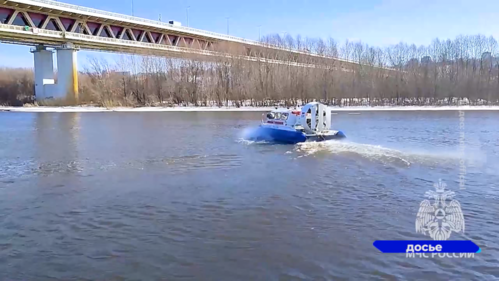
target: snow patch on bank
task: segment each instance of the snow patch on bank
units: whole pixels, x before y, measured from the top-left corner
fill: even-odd
[[[275,107],[243,107],[239,108],[233,107],[194,107],[139,107],[135,108],[119,107],[114,108],[94,107],[85,106],[61,107],[46,107],[42,106],[36,107],[4,107],[0,106],[0,111],[23,112],[200,112],[205,111],[210,112],[214,112],[249,111],[268,111]]]
[[[64,106],[58,107],[44,106],[22,107],[16,107],[0,106],[0,111],[15,112],[265,112],[273,109],[276,107],[253,107],[247,106],[236,108],[238,107],[196,107],[192,106],[182,107],[144,107],[132,108],[124,107],[108,108],[92,106]],[[349,107],[330,107],[333,112],[348,111],[437,111],[460,110],[476,111],[483,110],[499,110],[499,106],[378,106],[374,107],[364,106],[351,106]]]
[[[374,107],[364,106],[337,107],[331,107],[333,112],[336,111],[440,111],[474,110],[478,111],[483,110],[499,110],[499,106],[475,106],[463,105],[461,106],[378,106]]]

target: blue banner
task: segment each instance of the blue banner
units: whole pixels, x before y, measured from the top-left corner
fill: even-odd
[[[432,240],[378,240],[373,243],[374,248],[375,247],[383,253],[406,253],[411,252],[418,253],[480,253],[480,247],[470,240],[444,240],[440,241]]]

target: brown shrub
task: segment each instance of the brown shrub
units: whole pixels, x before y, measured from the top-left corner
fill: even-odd
[[[34,83],[33,72],[31,69],[21,68],[0,68],[0,105],[20,106],[26,103],[34,103]]]

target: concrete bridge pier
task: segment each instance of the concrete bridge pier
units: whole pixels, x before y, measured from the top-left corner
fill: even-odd
[[[53,57],[52,51],[47,50],[44,46],[40,45],[30,51],[34,54],[34,74],[35,82],[35,96],[36,100],[42,100],[48,98],[45,93],[50,93],[53,87],[54,83]]]
[[[78,49],[71,44],[69,43],[55,48],[57,59],[57,83],[55,83],[53,61],[53,52],[48,50],[42,45],[38,46],[31,51],[34,55],[35,90],[35,96],[36,100],[58,99],[74,100],[78,100],[78,82],[77,59],[77,53]]]
[[[68,43],[56,49],[57,55],[57,78],[58,98],[78,99],[78,82],[77,59],[77,53],[78,49],[73,46],[72,44]]]

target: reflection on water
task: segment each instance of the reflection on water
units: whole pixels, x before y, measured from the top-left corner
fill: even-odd
[[[60,113],[56,114],[46,113],[38,113],[35,118],[35,129],[34,133],[35,141],[35,156],[37,168],[40,175],[45,176],[60,172],[67,173],[73,173],[82,171],[83,167],[79,166],[83,164],[78,157],[78,145],[80,130],[80,113]]]
[[[466,126],[467,143],[465,160],[467,164],[466,190],[458,190],[459,166],[459,121],[454,113],[389,112],[363,113],[358,115],[338,114],[333,116],[333,125],[346,133],[347,140],[293,145],[246,142],[240,139],[244,129],[257,125],[262,114],[256,113],[4,113],[0,113],[0,280],[371,280],[491,280],[499,278],[496,259],[499,255],[498,230],[496,225],[499,194],[497,190],[499,157],[497,112],[467,113],[466,123],[480,126]],[[403,255],[380,254],[372,245],[373,241],[383,239],[426,239],[415,232],[415,216],[426,191],[440,178],[446,182],[461,204],[466,222],[466,233],[453,235],[452,239],[473,239],[483,250],[475,259],[408,259]]]

